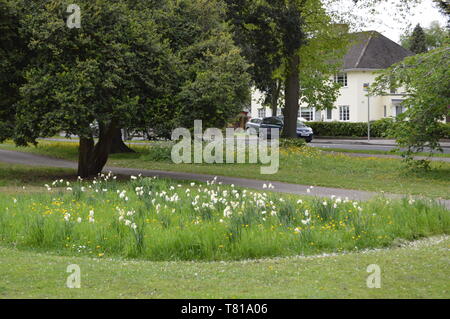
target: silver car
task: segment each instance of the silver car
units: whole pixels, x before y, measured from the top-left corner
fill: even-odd
[[[263,118],[252,118],[246,123],[245,127],[246,131],[250,134],[258,134],[260,125],[261,125],[262,119]]]

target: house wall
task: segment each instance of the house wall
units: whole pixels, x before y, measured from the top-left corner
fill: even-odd
[[[363,83],[373,83],[377,75],[373,70],[347,70],[347,78],[348,86],[340,88],[340,93],[335,103],[335,107],[332,111],[332,119],[327,119],[327,110],[317,111],[313,110],[314,116],[314,121],[340,121],[339,110],[339,106],[349,106],[350,116],[349,122],[367,122],[368,116],[367,97],[363,87]],[[377,120],[386,117],[392,117],[396,116],[396,110],[395,106],[401,102],[404,96],[400,94],[392,94],[385,96],[370,96],[370,120]],[[253,90],[252,96],[251,117],[260,117],[257,110],[262,109],[261,102],[264,95],[257,90]],[[271,108],[266,108],[265,116],[272,116]],[[307,108],[307,105],[301,105],[301,107]],[[386,114],[385,112],[386,105]]]

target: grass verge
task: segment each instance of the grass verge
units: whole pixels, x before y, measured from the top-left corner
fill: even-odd
[[[361,154],[376,155],[392,155],[401,156],[401,152],[391,151],[369,150],[352,150],[340,148],[316,147],[318,149],[327,152],[351,153]],[[450,158],[450,154],[446,153],[432,153],[431,157],[446,158]],[[421,152],[415,154],[415,156],[425,156],[425,157],[430,155],[429,153]]]
[[[450,240],[445,238],[420,241],[413,246],[382,250],[365,253],[356,253],[318,258],[281,258],[251,261],[223,262],[156,262],[84,257],[68,257],[0,247],[0,271],[2,278],[0,285],[0,298],[212,298],[446,298],[450,298],[448,280],[450,273],[448,251]],[[67,289],[66,284],[67,274],[66,269],[69,264],[78,264],[81,270],[81,289]],[[381,289],[368,289],[366,285],[367,274],[366,270],[369,264],[378,264],[381,269]]]

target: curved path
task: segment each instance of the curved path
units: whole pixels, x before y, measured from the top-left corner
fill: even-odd
[[[224,184],[233,184],[240,187],[245,187],[260,190],[264,190],[263,185],[271,183],[274,187],[271,191],[283,193],[312,196],[327,197],[335,196],[344,198],[347,197],[352,200],[367,200],[380,194],[379,193],[366,191],[314,186],[311,190],[310,186],[265,180],[258,180],[234,177],[222,176],[217,176],[217,182],[221,182]],[[0,162],[26,165],[76,169],[78,167],[76,162],[16,151],[0,150]],[[216,176],[213,175],[171,171],[149,170],[132,168],[110,167],[105,167],[104,172],[111,172],[117,175],[140,175],[150,177],[156,176],[162,178],[168,178],[178,180],[190,180],[203,182],[210,181]],[[383,194],[387,197],[392,198],[401,198],[406,195],[392,194]],[[447,207],[450,208],[450,200],[438,200]]]

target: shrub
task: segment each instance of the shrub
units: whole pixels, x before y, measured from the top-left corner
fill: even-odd
[[[156,144],[149,147],[147,153],[141,156],[141,159],[149,161],[163,162],[164,161],[171,161],[171,154],[172,144],[168,145],[169,144]]]
[[[308,122],[308,126],[312,128],[315,136],[340,137],[367,137],[367,122],[339,122],[335,121],[333,122]],[[396,127],[394,118],[384,118],[376,121],[371,121],[371,137],[386,138],[391,138],[394,136],[393,131]],[[450,139],[450,123],[441,123],[439,135],[445,139]]]
[[[313,130],[315,136],[346,137],[367,137],[367,123],[361,122],[309,122],[308,124]],[[394,120],[390,118],[383,119],[371,122],[371,137],[386,137],[390,136],[389,131],[394,125]]]

